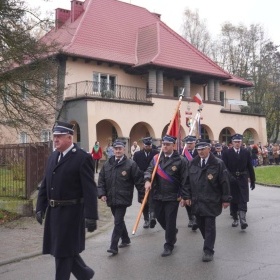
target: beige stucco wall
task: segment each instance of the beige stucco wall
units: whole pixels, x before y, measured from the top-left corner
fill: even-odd
[[[179,100],[156,98],[152,98],[153,106],[119,103],[110,101],[88,100],[82,99],[78,101],[67,103],[66,111],[63,114],[67,120],[75,123],[79,126],[81,139],[80,140],[81,147],[89,151],[96,140],[100,141],[103,147],[107,145],[108,139],[112,134],[112,125],[116,129],[119,137],[124,137],[130,141],[138,140],[147,135],[151,135],[154,139],[160,139],[164,130],[168,125],[175,112]],[[220,112],[223,108],[219,103],[211,104],[206,103],[201,113],[202,118],[201,123],[206,129],[209,135],[212,140],[219,140],[220,133],[224,128],[228,128],[231,133],[244,133],[245,129],[250,129],[254,136],[254,140],[257,142],[267,143],[265,117],[252,116],[237,114],[228,114]],[[68,59],[66,65],[65,88],[66,95],[68,84],[85,81],[93,81],[93,72],[108,74],[116,76],[116,84],[142,88],[146,88],[148,78],[147,75],[130,75],[126,73],[118,66],[110,66],[105,63],[99,65],[95,62],[85,63],[85,61],[80,59],[75,61]],[[183,100],[181,104],[181,118],[182,136],[189,135],[189,130],[185,123],[185,112],[189,110],[193,113],[193,117],[196,115],[198,107],[197,103]],[[225,98],[230,99],[240,99],[240,88],[236,86],[225,84],[220,84],[220,90],[225,92]],[[172,97],[174,86],[182,87],[182,81],[171,79],[163,78],[163,95]],[[0,138],[1,143],[18,143],[19,139],[19,132],[4,130]],[[207,100],[207,86],[205,87],[192,83],[190,87],[191,97],[198,93]],[[240,111],[240,106],[235,106],[234,111]],[[38,139],[33,142],[41,140]]]

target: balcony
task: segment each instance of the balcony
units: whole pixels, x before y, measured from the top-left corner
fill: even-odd
[[[228,99],[226,99],[220,102],[223,107],[221,111],[222,112],[227,112],[247,115],[255,115],[264,116],[265,114],[264,110],[260,103],[256,103],[248,101],[236,100]],[[234,101],[236,102],[231,102]]]
[[[85,97],[110,101],[125,101],[133,103],[147,103],[151,104],[152,97],[147,93],[147,89],[143,88],[126,86],[122,85],[118,85],[114,84],[114,85],[102,82],[84,81],[70,84],[65,88],[65,100],[80,98]]]

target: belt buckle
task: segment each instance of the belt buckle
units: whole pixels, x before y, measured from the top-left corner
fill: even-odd
[[[55,207],[55,201],[53,200],[49,200],[49,203],[51,207]]]
[[[236,172],[236,176],[240,176],[240,172]]]

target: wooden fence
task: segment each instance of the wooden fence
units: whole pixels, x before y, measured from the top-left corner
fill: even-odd
[[[0,197],[14,197],[26,199],[29,199],[31,195],[37,188],[43,177],[46,166],[47,159],[54,148],[52,142],[40,142],[38,143],[32,143],[9,145],[0,145]]]

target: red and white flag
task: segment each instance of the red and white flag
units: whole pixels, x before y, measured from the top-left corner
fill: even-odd
[[[199,93],[197,93],[193,98],[200,106],[203,102],[202,101],[202,99]]]

